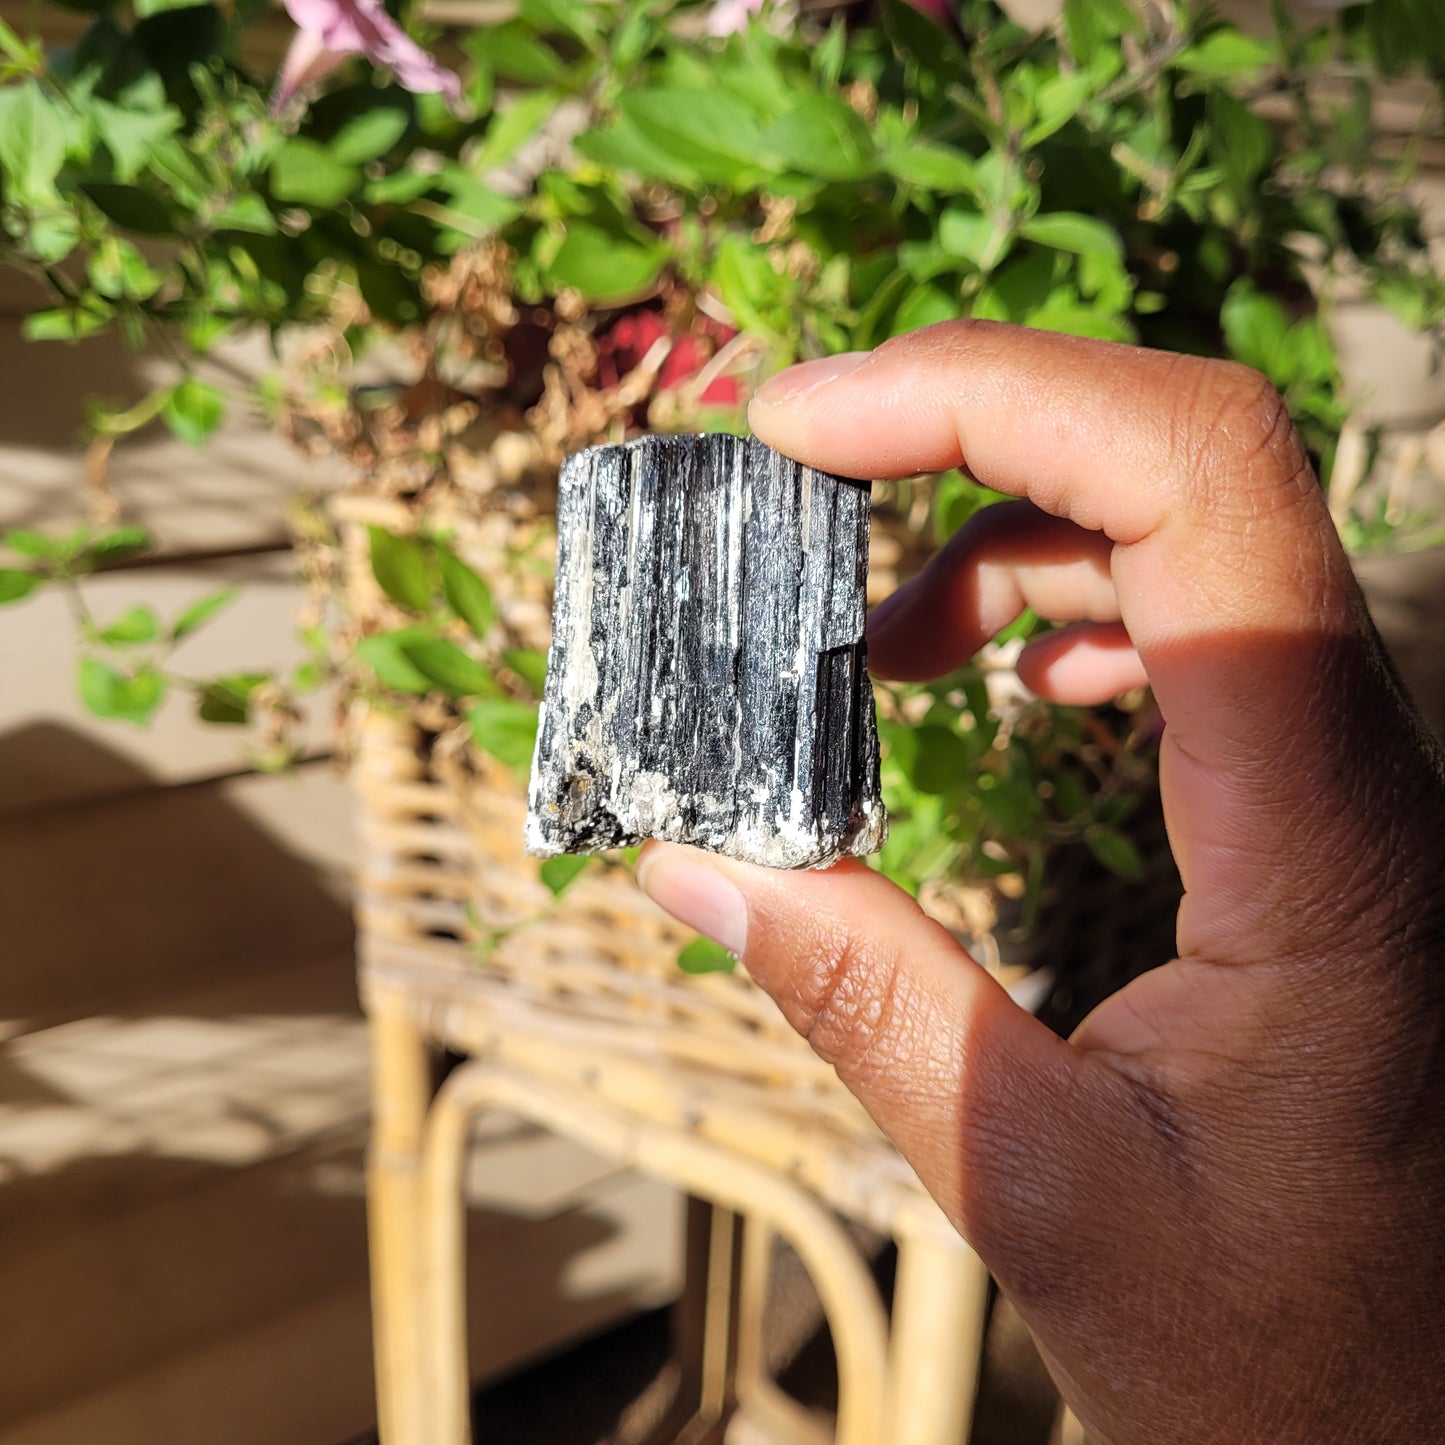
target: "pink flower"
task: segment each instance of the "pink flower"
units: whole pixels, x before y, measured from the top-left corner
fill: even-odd
[[[444,67],[402,31],[377,0],[284,0],[285,7],[298,29],[282,65],[271,104],[272,113],[281,111],[297,94],[309,88],[353,55],[363,55],[376,66],[390,68],[400,86],[415,93],[441,92],[454,101],[460,96],[460,81],[454,72]]]
[[[759,12],[764,0],[717,0],[709,13],[706,28],[708,34],[720,37],[730,35],[746,29],[751,15]]]

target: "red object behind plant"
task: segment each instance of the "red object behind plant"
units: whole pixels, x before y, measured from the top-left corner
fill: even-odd
[[[654,310],[640,309],[626,313],[598,337],[597,384],[610,389],[643,362],[654,345],[669,334],[662,316]],[[735,329],[705,316],[698,316],[689,331],[676,337],[659,370],[656,385],[658,392],[676,388],[700,373],[717,349],[737,334]],[[700,396],[701,405],[721,407],[737,406],[742,398],[737,379],[721,375],[710,382]]]

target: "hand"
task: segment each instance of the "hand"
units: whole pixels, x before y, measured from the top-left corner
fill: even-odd
[[[1108,999],[1066,1043],[1025,1013],[899,890],[859,863],[810,874],[778,874],[671,846],[648,847],[642,885],[664,907],[732,949],[887,1132],[1026,1318],[1065,1397],[1095,1438],[1110,1445],[1357,1445],[1437,1439],[1445,1424],[1445,766],[1397,687],[1282,401],[1257,373],[1232,365],[981,323],[950,323],[903,337],[872,352],[805,364],[765,385],[751,407],[755,433],[799,461],[846,474],[889,478],[964,465],[981,481],[1020,498],[974,520],[917,579],[875,614],[869,646],[881,674],[912,680],[950,671],[1026,606],[1067,626],[1032,644],[1019,667],[1029,685],[1058,701],[1096,701],[1148,677],[1165,721],[1160,760],[1168,831],[1185,884],[1175,960]]]

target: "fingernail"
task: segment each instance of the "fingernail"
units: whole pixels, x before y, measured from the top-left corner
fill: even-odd
[[[768,379],[755,393],[754,400],[766,405],[779,405],[791,402],[852,372],[873,353],[866,351],[852,351],[798,364]]]
[[[675,845],[659,844],[647,847],[638,861],[636,877],[641,889],[665,911],[736,955],[742,955],[747,940],[748,914],[745,898],[737,886],[701,853]]]

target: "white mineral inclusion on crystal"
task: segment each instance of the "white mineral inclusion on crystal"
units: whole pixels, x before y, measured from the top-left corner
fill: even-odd
[[[804,468],[751,439],[719,436],[646,438],[569,457],[559,480],[559,551],[553,639],[530,790],[526,845],[534,853],[588,852],[663,837],[777,868],[815,867],[882,847],[887,825],[879,793],[876,728],[863,639],[868,522],[867,485]]]

